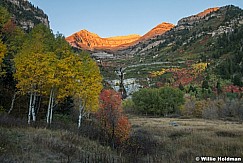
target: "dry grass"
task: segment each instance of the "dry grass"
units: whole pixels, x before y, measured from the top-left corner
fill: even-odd
[[[108,146],[101,145],[98,141],[93,141],[87,137],[78,134],[78,132],[74,132],[70,129],[58,127],[58,129],[49,129],[18,126],[19,125],[0,125],[0,162],[86,162],[111,162],[116,159],[114,162],[142,162],[174,162],[194,162],[196,156],[210,156],[215,157],[220,156],[239,157],[243,157],[243,125],[237,122],[215,120],[191,119],[167,118],[152,118],[133,116],[130,115],[130,121],[132,125],[132,130],[131,139],[123,146],[119,149],[123,156],[121,157],[113,150]],[[87,130],[90,132],[94,135],[96,133],[92,130]]]
[[[166,118],[152,118],[131,116],[130,121],[133,127],[135,133],[139,131],[143,130],[150,134],[151,139],[155,140],[157,143],[156,148],[152,154],[150,154],[151,159],[157,157],[160,161],[167,162],[194,162],[196,156],[210,156],[215,157],[220,156],[239,157],[243,157],[243,125],[237,122],[224,121],[216,120],[192,119]],[[143,161],[147,161],[149,159],[148,156],[144,156]]]
[[[70,132],[69,131],[59,130],[39,129],[30,127],[28,128],[10,128],[0,127],[0,162],[84,162],[82,161],[91,162],[99,162],[99,160],[106,160],[113,159],[117,161],[123,159],[120,157],[118,157],[116,153],[112,151],[110,147],[101,145],[96,141],[92,141],[89,139]]]

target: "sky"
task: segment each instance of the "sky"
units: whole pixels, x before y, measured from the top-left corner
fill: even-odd
[[[136,34],[143,35],[160,23],[165,22],[171,23],[176,25],[178,21],[182,18],[196,14],[208,8],[215,7],[221,7],[227,5],[234,5],[243,9],[243,0],[28,0],[35,6],[37,6],[41,9],[48,15],[51,27],[54,33],[60,32],[66,37],[74,33],[84,29],[97,34],[101,37],[121,36],[123,35]]]

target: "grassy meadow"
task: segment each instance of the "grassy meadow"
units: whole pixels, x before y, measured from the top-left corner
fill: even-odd
[[[135,133],[143,133],[146,138],[151,143],[147,143],[147,148],[151,148],[152,152],[147,156],[145,156],[141,159],[145,162],[149,160],[152,162],[194,162],[197,155],[198,156],[207,156],[216,157],[220,156],[239,157],[243,158],[243,128],[242,123],[236,122],[225,121],[217,120],[193,119],[167,118],[150,118],[133,116],[129,118]]]
[[[238,157],[243,157],[243,130],[242,123],[238,122],[215,120],[196,119],[168,118],[141,117],[136,115],[128,115],[132,126],[132,131],[130,139],[124,146],[117,149],[113,149],[101,141],[99,137],[94,138],[97,132],[91,131],[91,129],[87,132],[84,125],[84,130],[78,132],[75,128],[76,126],[71,127],[72,124],[55,124],[56,128],[46,128],[40,125],[34,126],[26,126],[24,122],[18,121],[7,124],[6,118],[1,117],[0,134],[0,161],[3,162],[98,162],[176,162],[195,162],[195,157],[200,156],[208,156],[215,157],[219,156]],[[93,133],[93,137],[89,137]]]

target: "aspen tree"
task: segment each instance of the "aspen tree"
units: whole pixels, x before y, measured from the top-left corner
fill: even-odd
[[[86,53],[82,53],[80,56],[76,56],[75,59],[73,68],[74,70],[74,82],[73,87],[74,93],[74,97],[77,101],[78,102],[77,106],[79,110],[79,114],[78,127],[79,129],[81,126],[82,119],[83,117],[85,112],[95,112],[98,110],[99,106],[99,95],[101,91],[102,87],[102,83],[101,85],[102,79],[98,66],[97,67],[96,62],[91,59]]]
[[[16,86],[23,94],[29,94],[30,96],[29,104],[28,121],[29,125],[31,121],[31,115],[33,121],[36,122],[36,117],[35,110],[37,95],[39,95],[42,90],[46,85],[50,68],[49,64],[50,60],[52,60],[51,56],[55,56],[51,51],[53,47],[52,44],[54,37],[49,29],[43,25],[37,25],[26,38],[24,43],[23,43],[21,51],[17,54],[14,60],[15,66],[16,71],[14,75],[15,78],[18,82]]]

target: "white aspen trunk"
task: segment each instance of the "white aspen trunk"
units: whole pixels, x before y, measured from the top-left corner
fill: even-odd
[[[33,94],[31,90],[29,105],[29,109],[28,118],[28,123],[29,125],[31,120],[31,116],[32,102],[32,98]]]
[[[82,112],[80,108],[79,118],[78,123],[78,128],[82,127],[81,126],[82,116]]]
[[[32,115],[32,119],[34,123],[36,120],[35,108],[36,98],[36,91],[33,96],[34,96],[31,109]]]
[[[79,129],[81,126],[81,125],[83,114],[82,115],[84,108],[85,104],[82,105],[82,101],[80,99],[79,108],[79,114],[78,127]]]
[[[50,112],[50,125],[52,122],[53,114],[54,100],[55,100],[54,97],[54,92],[53,90],[52,95],[51,105]]]
[[[51,106],[52,96],[53,88],[52,88],[50,93],[49,100],[48,108],[47,113],[47,124],[49,124],[50,118],[50,110]]]
[[[15,100],[16,98],[17,92],[14,92],[14,94],[11,102],[11,106],[8,112],[9,115],[13,109]]]

